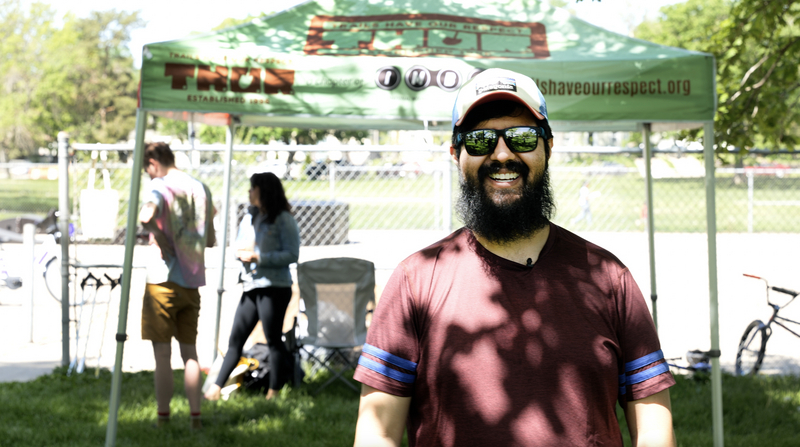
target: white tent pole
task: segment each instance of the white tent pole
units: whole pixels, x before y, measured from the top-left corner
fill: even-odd
[[[222,237],[220,242],[220,257],[219,278],[217,292],[218,296],[216,312],[215,334],[212,361],[216,360],[217,355],[219,348],[219,341],[221,309],[222,296],[224,292],[223,284],[224,280],[226,251],[229,229],[229,221],[231,170],[234,136],[234,124],[232,119],[227,128],[226,137],[227,151],[225,159],[223,191],[225,191],[222,214],[223,218],[223,226]]]
[[[644,123],[643,127],[644,155],[646,177],[645,181],[646,183],[647,231],[649,255],[651,303],[652,311],[652,317],[657,331],[658,329],[657,306],[657,285],[656,280],[655,257],[654,235],[655,231],[654,226],[653,199],[653,181],[651,165],[652,154],[652,150],[650,138],[651,134],[651,123]]]
[[[715,180],[714,125],[713,121],[704,124],[704,147],[707,220],[709,295],[710,331],[711,347],[710,355],[712,366],[711,376],[712,388],[712,420],[714,447],[723,447],[724,443],[721,374],[719,358],[720,354],[719,343],[719,330],[717,266],[716,232]]]
[[[61,280],[62,332],[62,367],[70,364],[70,320],[69,309],[70,305],[69,294],[69,215],[69,135],[63,131],[58,133],[58,161],[59,175],[58,179],[59,187],[59,208],[58,225],[61,235],[60,241],[61,255]]]
[[[111,447],[115,445],[118,412],[121,394],[122,363],[124,343],[127,339],[126,331],[131,281],[133,250],[134,250],[138,225],[138,212],[140,185],[142,173],[143,151],[147,112],[141,109],[137,109],[136,120],[136,141],[133,156],[126,236],[124,259],[119,310],[115,364],[113,372],[109,405],[109,413],[105,447]]]

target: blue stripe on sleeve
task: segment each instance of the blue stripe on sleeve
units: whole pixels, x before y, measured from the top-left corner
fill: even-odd
[[[415,375],[405,373],[392,369],[387,366],[370,359],[362,355],[359,358],[358,364],[362,366],[392,379],[405,383],[414,383],[415,379]]]
[[[662,363],[653,367],[632,375],[627,378],[627,384],[630,385],[636,384],[642,382],[669,371],[669,367],[666,363]]]
[[[661,349],[652,353],[635,360],[626,363],[625,367],[626,373],[646,366],[650,364],[663,359],[663,353]]]
[[[618,376],[619,382],[620,385],[624,385],[626,382],[627,376],[624,374],[622,374]]]
[[[369,344],[364,344],[362,350],[365,353],[404,369],[415,372],[418,364],[394,355]]]
[[[624,396],[626,393],[626,387],[624,386],[620,386],[619,388],[619,392],[620,396]]]

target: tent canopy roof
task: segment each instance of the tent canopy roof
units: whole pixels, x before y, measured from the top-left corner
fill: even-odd
[[[473,0],[454,2],[432,2],[428,0],[398,0],[389,5],[377,0],[320,0],[307,2],[237,27],[174,41],[149,44],[144,47],[140,107],[156,115],[211,124],[226,124],[233,120],[243,125],[347,129],[449,129],[452,106],[457,88],[479,70],[496,67],[518,71],[534,78],[545,96],[553,130],[640,130],[642,123],[653,123],[653,130],[693,128],[713,119],[715,107],[714,59],[712,55],[663,46],[613,33],[577,19],[564,10],[531,0],[511,0],[502,4]]]

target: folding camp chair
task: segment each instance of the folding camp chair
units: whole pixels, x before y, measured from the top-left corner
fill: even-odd
[[[297,273],[300,294],[308,324],[307,336],[298,337],[298,345],[308,356],[309,361],[329,370],[334,375],[318,389],[314,392],[317,393],[337,379],[342,381],[358,393],[360,389],[343,375],[348,370],[355,369],[357,360],[356,350],[365,343],[367,330],[366,326],[367,304],[374,301],[375,274],[373,262],[352,258],[326,258],[298,264]]]

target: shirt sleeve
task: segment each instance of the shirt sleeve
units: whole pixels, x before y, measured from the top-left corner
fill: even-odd
[[[143,203],[151,203],[156,205],[157,209],[155,214],[157,215],[162,211],[164,203],[163,194],[159,191],[159,187],[163,182],[163,180],[157,178],[151,180],[151,187],[144,195],[143,199]]]
[[[376,309],[368,333],[366,343],[360,356],[354,377],[359,382],[389,394],[404,397],[411,397],[416,377],[417,364],[419,359],[419,341],[414,321],[414,302],[404,264],[400,264],[387,282]]]
[[[622,323],[619,335],[623,356],[620,368],[620,402],[623,403],[642,399],[657,393],[674,385],[675,381],[665,360],[653,321],[643,296],[629,271],[625,269],[620,277],[619,288],[618,312]]]

